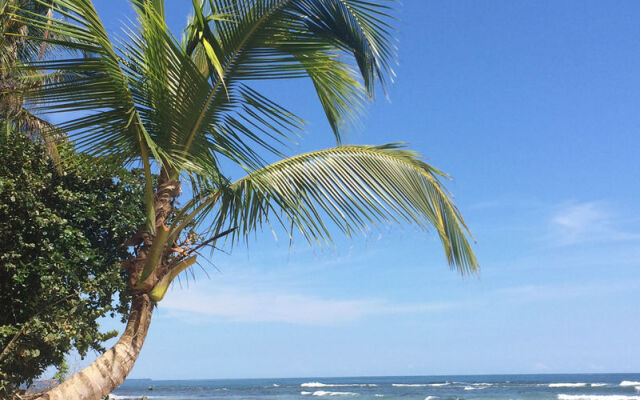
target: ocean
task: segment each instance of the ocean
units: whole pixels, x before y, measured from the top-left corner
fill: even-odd
[[[128,380],[112,393],[111,399],[130,400],[141,398],[175,400],[206,399],[235,400],[244,399],[304,400],[317,399],[352,399],[365,400],[369,399],[438,400],[524,399],[529,400],[640,400],[640,374],[546,374],[542,375],[488,375],[452,376],[371,377],[309,378],[212,380]]]

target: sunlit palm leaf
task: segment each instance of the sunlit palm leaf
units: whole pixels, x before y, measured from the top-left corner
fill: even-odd
[[[468,232],[461,216],[439,180],[444,174],[420,160],[416,153],[401,149],[397,145],[392,144],[381,146],[343,146],[304,154],[280,161],[255,172],[225,188],[201,203],[200,222],[211,221],[205,216],[213,214],[215,232],[235,227],[234,239],[242,238],[272,220],[279,221],[286,228],[293,225],[310,241],[331,241],[330,229],[324,221],[330,221],[346,235],[366,230],[369,225],[381,222],[411,222],[423,228],[434,227],[443,245],[449,263],[463,272],[476,271],[477,263],[467,238]]]
[[[393,0],[372,1],[354,0],[327,0],[323,1],[307,0],[293,1],[293,7],[298,14],[309,16],[303,20],[307,28],[316,37],[320,36],[334,42],[338,46],[353,54],[364,80],[369,94],[373,95],[376,79],[385,86],[388,77],[393,75],[392,64],[396,57],[396,48],[392,40],[390,18]]]
[[[362,87],[352,70],[342,60],[346,55],[353,54],[370,95],[376,79],[385,82],[385,75],[391,73],[390,64],[395,60],[395,48],[387,35],[389,28],[386,13],[390,8],[383,2],[364,2],[341,0],[322,1],[316,0],[277,0],[225,1],[212,1],[214,8],[225,11],[231,18],[217,21],[207,40],[217,52],[215,59],[221,61],[222,73],[217,72],[211,76],[214,83],[214,88],[192,130],[192,135],[196,136],[200,124],[210,112],[207,107],[216,108],[225,103],[226,92],[224,86],[230,86],[236,81],[263,79],[279,79],[297,77],[310,77],[339,143],[340,130],[358,115],[363,100]],[[203,58],[192,45],[195,58]]]

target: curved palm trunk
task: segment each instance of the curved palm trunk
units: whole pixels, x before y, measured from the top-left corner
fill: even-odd
[[[152,315],[153,303],[147,294],[136,294],[133,298],[128,322],[124,332],[116,344],[85,369],[75,374],[70,378],[37,399],[38,400],[100,400],[110,393],[123,382],[133,367],[142,347],[147,334]]]
[[[110,393],[122,383],[132,369],[139,355],[148,331],[155,302],[151,300],[148,293],[167,271],[161,267],[154,271],[141,287],[137,286],[137,280],[146,262],[155,239],[146,233],[144,242],[135,259],[123,263],[122,267],[128,270],[130,279],[129,283],[133,293],[129,317],[125,330],[115,345],[83,370],[75,374],[58,386],[40,396],[35,400],[100,400]],[[170,180],[168,171],[162,170],[154,199],[156,229],[163,225],[173,210],[173,201],[180,193],[180,181]]]

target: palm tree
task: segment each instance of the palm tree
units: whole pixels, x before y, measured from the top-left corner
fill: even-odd
[[[37,43],[33,40],[24,40],[28,37],[49,37],[50,31],[46,28],[40,28],[30,27],[11,18],[10,12],[11,8],[20,8],[28,11],[31,16],[52,17],[52,11],[50,2],[37,2],[26,0],[0,0],[0,124],[6,131],[10,128],[15,131],[27,134],[33,138],[44,142],[47,156],[58,165],[59,157],[55,144],[55,138],[59,140],[64,138],[63,134],[48,121],[39,117],[31,112],[25,106],[20,93],[25,86],[35,87],[50,77],[45,74],[32,74],[27,78],[15,68],[17,62],[41,58],[51,49],[44,43]]]
[[[112,165],[141,165],[146,175],[146,221],[126,245],[133,247],[131,259],[122,265],[128,271],[132,300],[128,323],[118,342],[95,362],[42,397],[49,399],[100,399],[121,384],[133,366],[147,334],[153,310],[177,275],[195,263],[198,251],[222,238],[232,245],[265,225],[281,224],[290,236],[295,230],[310,242],[331,242],[329,224],[348,235],[380,222],[408,222],[437,231],[450,266],[464,273],[477,270],[477,262],[467,239],[468,231],[441,179],[447,175],[422,161],[418,154],[393,143],[379,146],[341,145],[342,131],[357,117],[364,102],[373,96],[376,85],[387,86],[395,53],[391,32],[390,0],[194,0],[194,15],[186,27],[183,41],[176,40],[165,24],[163,0],[131,0],[137,12],[137,22],[116,45],[110,39],[90,0],[53,0],[54,17],[43,19],[25,12],[15,13],[14,20],[35,28],[47,29],[65,39],[45,38],[44,42],[69,51],[24,65],[24,71],[55,71],[60,77],[24,94],[38,112],[68,113],[68,118],[59,125],[80,149]],[[252,80],[310,78],[338,143],[336,147],[286,158],[286,145],[303,130],[303,120],[251,86]],[[226,176],[224,166],[241,167],[247,175],[233,182]],[[190,197],[181,209],[174,208],[183,183],[188,183]],[[266,166],[264,157],[275,157],[281,160]],[[159,180],[153,181],[151,171],[159,171]]]

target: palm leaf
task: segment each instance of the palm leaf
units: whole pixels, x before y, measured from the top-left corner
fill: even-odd
[[[200,21],[205,17],[197,6],[190,26],[198,25],[200,30],[192,28],[187,32],[186,47],[200,64],[206,57],[196,44],[195,32],[201,32],[202,41],[211,44],[211,60],[220,63],[220,67],[208,68],[213,87],[190,132],[187,149],[197,137],[202,137],[202,128],[221,120],[214,115],[228,102],[232,101],[230,93],[236,81],[310,77],[339,144],[342,129],[358,117],[363,101],[363,88],[356,75],[344,60],[347,55],[353,55],[369,94],[373,93],[375,80],[386,83],[385,75],[392,74],[390,65],[395,59],[395,48],[388,38],[390,8],[387,1],[368,2],[345,0],[263,0],[241,1],[211,0],[211,10],[222,10],[230,18],[211,18],[216,21],[212,29]],[[236,136],[235,147],[254,157],[250,146],[244,146],[240,141],[244,138],[270,151],[275,149],[250,134],[251,129],[244,129],[246,125],[226,124],[225,129],[231,137]],[[288,139],[287,132],[275,130],[276,137]]]
[[[329,227],[325,221],[330,221],[341,231],[348,236],[357,231],[364,231],[370,225],[382,222],[409,222],[423,228],[432,227],[436,230],[444,248],[449,264],[464,273],[477,270],[477,262],[467,238],[469,233],[460,214],[439,179],[447,175],[420,160],[416,153],[401,149],[396,143],[382,146],[342,146],[304,154],[283,160],[254,172],[242,179],[224,188],[194,207],[199,222],[214,221],[211,231],[218,232],[231,228],[236,228],[232,235],[236,241],[273,220],[287,228],[294,225],[309,242],[326,242],[332,240]]]
[[[121,67],[120,60],[91,2],[87,0],[70,1],[66,0],[56,0],[52,6],[56,13],[65,16],[66,20],[55,18],[43,18],[24,11],[14,14],[14,20],[29,26],[49,30],[60,38],[31,38],[72,50],[84,52],[86,57],[67,59],[54,58],[42,61],[35,61],[26,65],[25,69],[51,71],[59,71],[65,74],[65,79],[39,88],[26,96],[37,99],[35,110],[57,112],[90,111],[89,115],[71,119],[59,126],[76,138],[82,138],[91,132],[97,126],[103,125],[110,128],[104,130],[100,140],[90,140],[96,146],[87,146],[83,149],[93,154],[118,153],[140,156],[140,140],[144,138],[148,147],[154,148],[153,143],[144,135],[128,86],[128,79]]]
[[[391,64],[396,60],[396,47],[392,40],[391,16],[393,0],[378,0],[374,1],[352,0],[302,0],[293,2],[293,6],[298,14],[309,16],[303,20],[308,30],[316,37],[323,37],[345,50],[352,53],[357,63],[369,94],[373,95],[376,79],[386,87],[387,77],[393,76],[393,70]]]

